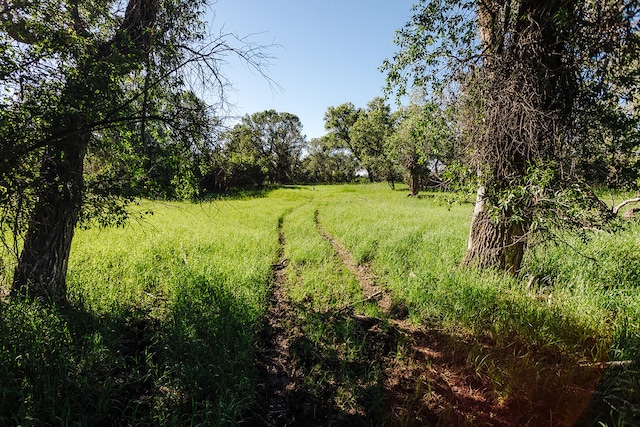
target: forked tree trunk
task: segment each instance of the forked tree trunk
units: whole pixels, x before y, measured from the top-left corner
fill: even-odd
[[[84,190],[83,167],[84,158],[87,150],[88,137],[86,135],[47,149],[41,169],[42,188],[33,211],[18,264],[13,279],[12,295],[54,301],[64,301],[66,297],[66,274],[72,239],[80,212]]]
[[[508,216],[496,220],[490,216],[487,210],[484,187],[479,187],[469,236],[468,247],[463,264],[482,268],[495,267],[515,275],[519,272],[526,247],[526,233],[530,224],[522,223],[515,224],[510,221]]]

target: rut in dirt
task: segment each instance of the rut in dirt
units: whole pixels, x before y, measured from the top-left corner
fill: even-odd
[[[512,341],[506,347],[491,340],[432,327],[414,325],[408,320],[409,308],[400,303],[394,302],[389,291],[377,283],[371,267],[366,264],[359,265],[345,246],[326,231],[320,219],[320,212],[315,211],[315,220],[318,230],[333,247],[336,255],[359,281],[367,300],[376,300],[382,314],[381,319],[370,319],[365,316],[352,315],[356,320],[365,321],[367,325],[388,325],[385,337],[396,336],[396,350],[380,358],[384,368],[384,425],[403,426],[445,425],[450,426],[540,426],[559,427],[572,426],[579,422],[601,373],[598,367],[577,368],[574,358],[552,350],[539,348],[525,342]],[[492,378],[475,364],[479,360],[491,359],[495,365],[509,373],[514,381],[509,384],[517,389],[506,398],[497,393]],[[521,359],[522,354],[528,354],[536,363],[534,368],[528,371]],[[567,381],[561,377],[566,374]]]
[[[261,336],[259,407],[248,425],[281,426],[357,426],[361,425],[422,426],[435,425],[464,426],[557,426],[574,425],[566,414],[558,418],[545,401],[515,398],[504,401],[497,398],[491,378],[476,368],[470,355],[480,352],[499,360],[501,349],[470,336],[465,336],[444,330],[413,325],[408,319],[409,308],[400,303],[394,302],[390,292],[379,282],[370,265],[357,262],[347,248],[324,229],[319,211],[315,210],[314,221],[319,233],[331,244],[337,260],[353,273],[363,290],[364,300],[348,304],[338,311],[316,312],[307,301],[292,303],[286,296],[288,268],[299,274],[297,264],[289,265],[285,257],[286,244],[283,223],[288,210],[277,220],[280,246],[277,263],[273,265],[273,286],[269,309]],[[367,302],[379,305],[378,318],[359,314],[358,309]],[[323,330],[322,337],[311,338],[308,334]],[[355,357],[349,355],[343,351],[351,348],[359,354]]]
[[[291,425],[294,419],[293,410],[291,402],[292,393],[295,388],[294,367],[290,352],[289,336],[287,332],[287,321],[291,308],[285,294],[287,260],[285,256],[285,247],[286,243],[283,228],[285,213],[278,220],[277,227],[279,243],[278,262],[272,265],[273,279],[269,308],[261,336],[261,350],[259,356],[260,395],[260,407],[250,425],[261,425],[275,427]]]
[[[316,209],[314,219],[319,232],[330,243],[338,257],[356,278],[362,288],[366,301],[376,301],[385,318],[377,319],[352,313],[353,318],[366,325],[388,324],[387,336],[394,337],[397,347],[382,359],[385,373],[384,396],[384,424],[402,426],[444,425],[507,426],[514,425],[505,407],[493,402],[491,381],[486,377],[480,376],[467,360],[468,351],[475,344],[437,330],[429,330],[413,325],[408,319],[408,308],[404,305],[393,301],[390,292],[378,284],[370,265],[358,263],[348,249],[337,239],[326,231],[320,219],[320,212]]]
[[[329,399],[304,384],[310,374],[307,368],[316,362],[317,352],[312,355],[308,354],[304,329],[303,313],[308,314],[311,309],[305,303],[293,305],[287,296],[287,278],[289,266],[289,260],[285,258],[286,239],[283,228],[284,218],[293,210],[287,210],[278,220],[277,228],[279,237],[278,261],[272,265],[273,275],[271,294],[268,312],[262,329],[258,359],[259,386],[258,395],[258,406],[252,417],[244,424],[254,426],[282,427],[323,426],[354,426],[344,418]],[[322,357],[322,363],[326,363],[326,358]],[[314,312],[313,317],[322,315]]]

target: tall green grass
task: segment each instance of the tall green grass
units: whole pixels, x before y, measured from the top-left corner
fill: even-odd
[[[639,262],[640,244],[638,223],[630,223],[625,231],[614,234],[597,234],[585,242],[568,235],[564,244],[538,246],[525,261],[523,274],[517,279],[492,270],[480,271],[461,267],[473,205],[449,205],[444,194],[429,194],[420,199],[406,198],[402,192],[385,191],[372,185],[352,195],[350,187],[331,191],[331,201],[320,208],[328,230],[342,241],[361,262],[370,262],[379,276],[396,298],[406,304],[414,321],[434,327],[456,330],[475,337],[482,343],[513,351],[510,357],[501,358],[495,354],[488,359],[472,351],[469,362],[483,361],[483,368],[492,374],[498,389],[505,397],[529,393],[531,398],[552,396],[556,387],[569,387],[573,381],[597,376],[593,369],[579,368],[610,360],[640,360],[640,300],[636,297],[640,280]],[[631,416],[637,421],[640,399],[630,379],[638,379],[637,365],[622,376],[612,370],[606,371],[603,387],[594,393],[592,407],[601,406],[590,415],[605,425],[612,425]],[[562,364],[563,381],[544,383],[536,379],[544,368],[550,376]],[[531,288],[527,286],[532,275],[539,279]],[[530,373],[521,371],[526,364]],[[565,414],[568,420],[577,414]],[[622,377],[625,385],[617,384]],[[579,406],[585,402],[570,402]],[[566,412],[571,408],[557,408]]]
[[[354,414],[369,413],[373,425],[383,421],[380,387],[384,381],[383,366],[371,357],[387,355],[390,350],[371,346],[372,336],[384,339],[385,330],[376,335],[357,324],[342,308],[379,317],[374,304],[356,304],[364,298],[357,282],[320,233],[315,222],[316,211],[324,229],[347,247],[358,262],[371,264],[378,284],[388,289],[396,302],[408,306],[410,318],[416,323],[466,337],[464,341],[475,343],[469,350],[468,363],[494,380],[496,397],[507,402],[524,395],[531,401],[552,399],[555,392],[581,384],[584,390],[553,408],[566,423],[587,406],[585,391],[601,376],[597,363],[617,360],[628,362],[608,369],[590,395],[591,401],[580,425],[632,425],[640,423],[639,361],[640,337],[640,225],[633,223],[616,234],[596,234],[587,242],[566,234],[564,244],[541,244],[527,256],[521,278],[461,267],[473,205],[450,204],[446,194],[433,193],[411,198],[382,184],[284,188],[265,193],[262,198],[225,200],[199,204],[142,202],[136,210],[154,213],[138,216],[121,229],[77,230],[68,275],[70,303],[66,306],[50,307],[34,302],[0,302],[0,425],[218,425],[242,423],[255,410],[257,381],[255,358],[273,276],[271,265],[279,257],[278,222],[285,236],[285,257],[289,259],[286,289],[293,306],[289,326],[301,334],[291,347],[305,375],[305,389],[316,399],[334,402],[334,414],[347,421]],[[4,252],[0,284],[6,288],[11,278],[12,261]]]
[[[322,200],[325,188],[321,187],[313,192],[313,198],[292,210],[284,217],[282,230],[285,238],[285,256],[288,260],[286,289],[293,311],[287,320],[291,343],[291,354],[300,383],[295,399],[300,407],[298,418],[299,425],[345,425],[350,422],[359,425],[381,425],[383,418],[382,408],[384,377],[382,365],[385,354],[385,343],[376,332],[367,330],[349,315],[353,311],[363,314],[376,312],[375,303],[363,304],[364,297],[362,288],[356,278],[323,235],[318,223],[318,200]]]
[[[278,251],[277,218],[288,202],[277,199],[232,200],[201,204],[179,203],[143,203],[137,210],[154,212],[130,222],[124,229],[79,230],[74,240],[68,278],[70,302],[67,307],[52,308],[33,303],[4,303],[0,305],[0,372],[3,394],[0,405],[0,424],[59,425],[100,425],[201,425],[238,424],[254,404],[256,377],[254,365],[257,337],[268,299],[272,263]]]

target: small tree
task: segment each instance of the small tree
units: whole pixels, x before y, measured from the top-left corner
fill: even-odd
[[[361,167],[363,167],[362,162],[364,155],[361,151],[359,146],[352,141],[350,131],[353,126],[359,118],[362,113],[362,109],[356,107],[351,103],[345,103],[335,107],[329,107],[324,116],[325,128],[328,132],[326,136],[326,147],[336,149],[347,149],[357,159]],[[369,173],[370,178],[373,175]]]
[[[244,116],[241,121],[222,136],[223,146],[220,151],[220,156],[215,158],[217,164],[211,170],[217,177],[218,183],[214,186],[223,191],[262,187],[267,181],[273,184],[285,184],[292,183],[301,169],[301,153],[306,144],[306,139],[302,132],[302,125],[298,117],[289,113],[278,113],[273,109]]]
[[[360,167],[366,171],[370,181],[387,180],[391,185],[398,180],[399,174],[397,165],[394,161],[390,139],[395,125],[390,108],[383,99],[378,97],[369,102],[366,109],[356,109],[352,103],[343,104],[337,107],[329,107],[325,116],[325,129],[329,130],[327,137],[331,147],[349,150],[358,161]]]
[[[302,132],[302,125],[298,117],[290,113],[280,113],[273,110],[269,110],[245,116],[235,128],[228,143],[232,147],[239,143],[234,138],[241,134],[243,139],[250,141],[245,147],[252,147],[258,156],[264,159],[267,169],[267,178],[273,183],[285,184],[293,182],[294,177],[298,168],[302,151],[306,143],[306,139]]]
[[[393,149],[397,154],[399,161],[408,176],[408,183],[411,195],[416,195],[429,180],[442,186],[441,172],[447,164],[459,159],[454,149],[455,143],[453,135],[446,122],[444,112],[440,110],[438,106],[432,103],[420,103],[413,101],[409,106],[399,110],[398,124],[393,136]]]
[[[349,130],[349,137],[351,144],[358,152],[360,164],[368,172],[370,181],[376,181],[387,180],[393,189],[395,182],[399,180],[400,174],[391,143],[391,139],[395,126],[395,121],[392,116],[390,106],[384,102],[383,98],[377,97],[368,103],[367,108],[361,111],[358,118]]]

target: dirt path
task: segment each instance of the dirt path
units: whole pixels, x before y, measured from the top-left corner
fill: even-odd
[[[373,273],[369,265],[365,264],[358,264],[349,251],[337,240],[326,231],[320,221],[319,214],[319,209],[314,212],[314,220],[319,231],[322,235],[331,245],[338,256],[344,264],[354,275],[362,288],[366,299],[376,299],[380,307],[385,313],[389,314],[391,307],[392,301],[389,293],[385,291],[376,284]]]
[[[291,307],[285,293],[287,259],[285,259],[285,236],[283,231],[284,213],[278,220],[279,247],[277,263],[272,265],[273,273],[273,284],[268,313],[261,337],[262,345],[259,370],[260,370],[261,383],[264,387],[261,391],[262,409],[261,413],[256,414],[256,419],[252,421],[252,425],[279,426],[292,425],[294,418],[291,402],[291,395],[296,386],[296,379],[294,375],[294,364],[291,358],[289,336],[286,324]]]
[[[567,397],[576,390],[565,390],[556,397],[532,399],[514,392],[505,401],[494,390],[494,384],[478,365],[482,365],[482,357],[490,357],[499,361],[505,350],[471,337],[445,330],[416,326],[408,318],[409,308],[393,301],[391,293],[378,283],[370,265],[357,263],[348,249],[324,229],[320,213],[316,210],[314,218],[318,231],[331,245],[337,258],[357,277],[366,301],[376,302],[380,309],[380,319],[357,314],[358,304],[351,304],[337,312],[316,312],[304,301],[293,304],[286,298],[287,272],[288,266],[285,257],[285,238],[282,225],[286,212],[278,221],[280,246],[278,262],[273,265],[273,287],[268,315],[263,329],[259,368],[261,379],[260,408],[248,425],[283,426],[354,426],[361,425],[414,426],[436,425],[457,426],[558,426],[572,425],[566,414],[557,419],[548,403]],[[355,343],[361,343],[360,355],[346,357],[344,350]],[[315,333],[322,330],[323,337],[311,339],[304,330]],[[553,374],[558,362],[551,358],[549,373]],[[522,387],[528,387],[533,379],[522,377]],[[350,331],[348,336],[338,335],[346,330]],[[511,348],[513,355],[521,354]]]

